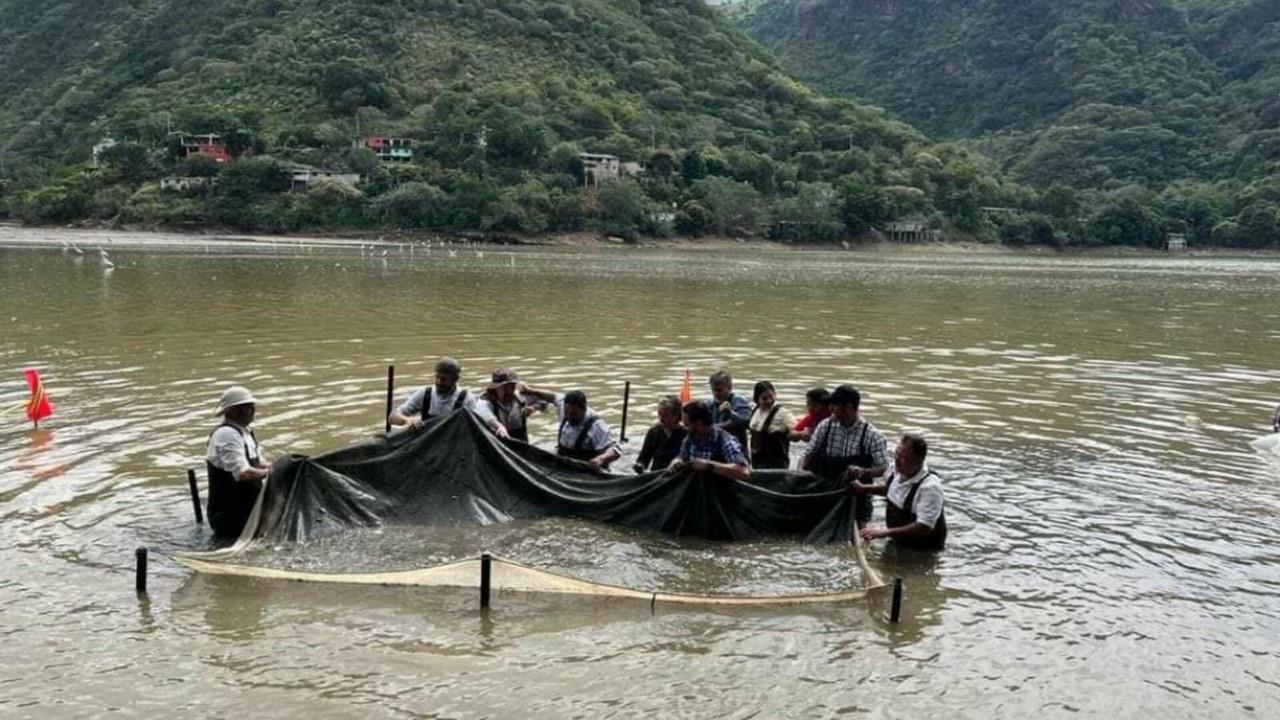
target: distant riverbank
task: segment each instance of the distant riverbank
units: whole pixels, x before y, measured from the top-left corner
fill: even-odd
[[[1014,246],[970,240],[951,240],[917,243],[899,243],[872,237],[857,241],[786,243],[768,239],[715,236],[627,239],[591,232],[530,235],[477,232],[450,233],[402,230],[367,230],[343,232],[280,235],[245,233],[225,228],[194,230],[76,226],[29,226],[16,223],[0,223],[0,246],[98,247],[176,249],[203,247],[279,248],[284,247],[370,248],[453,245],[508,247],[569,247],[592,248],[615,247],[677,249],[719,249],[742,246],[777,249],[864,252],[916,252],[972,254],[1003,254],[1162,257],[1274,257],[1280,253],[1277,249],[1198,247],[1175,253],[1156,249],[1127,246],[1085,247]]]

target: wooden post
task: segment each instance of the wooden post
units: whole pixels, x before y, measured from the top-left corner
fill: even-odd
[[[195,469],[188,468],[187,475],[194,513],[197,524],[203,524],[203,515],[200,496],[197,481]]]
[[[136,567],[135,570],[135,577],[136,593],[143,594],[147,592],[148,550],[144,547],[140,547],[135,550]]]
[[[621,442],[627,442],[626,430],[629,405],[630,385],[630,381],[626,381],[624,387],[624,399],[622,415],[620,438]]]
[[[900,621],[903,590],[902,578],[894,578],[894,582],[890,615],[890,622],[896,625]]]
[[[395,368],[394,364],[389,364],[387,372],[386,408],[384,433],[390,433],[391,425],[390,415],[393,409],[393,400],[395,373]]]
[[[480,606],[481,610],[488,610],[490,606],[491,584],[491,554],[482,552],[480,570],[481,568],[480,583]]]

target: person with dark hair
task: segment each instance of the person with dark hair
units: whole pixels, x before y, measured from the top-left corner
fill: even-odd
[[[388,417],[392,425],[420,429],[427,420],[461,409],[472,410],[490,430],[500,437],[508,437],[507,429],[484,406],[477,403],[475,396],[459,386],[461,367],[457,360],[446,356],[435,364],[435,379],[433,384],[416,390]]]
[[[867,540],[885,537],[892,539],[897,545],[914,549],[941,550],[946,545],[947,529],[941,478],[927,466],[928,443],[923,436],[912,434],[903,434],[898,444],[894,461],[894,468],[884,483],[867,485],[854,482],[853,490],[860,495],[880,495],[886,497],[886,523],[882,526],[868,526],[861,530],[862,537]]]
[[[830,393],[825,387],[815,387],[806,392],[806,414],[799,419],[793,426],[790,439],[798,441],[807,441],[811,439],[812,434],[818,423],[830,416]]]
[[[746,433],[752,408],[747,400],[733,391],[733,378],[727,370],[721,369],[712,374],[708,380],[713,395],[712,400],[708,403],[712,411],[713,424],[730,433],[742,448],[746,446]]]
[[[815,430],[801,462],[801,468],[833,481],[850,481],[868,483],[883,475],[888,465],[887,443],[882,433],[866,420],[860,417],[860,393],[851,385],[846,384],[838,387],[831,395],[832,415],[820,423]],[[855,504],[855,517],[858,523],[865,523],[871,517],[871,503],[865,495],[858,495]]]
[[[668,395],[660,399],[657,408],[658,422],[649,429],[644,439],[641,450],[634,466],[635,472],[640,473],[651,471],[665,470],[679,455],[681,446],[688,432],[681,425],[682,407],[678,396]]]
[[[271,465],[261,461],[261,450],[251,426],[256,414],[256,400],[246,388],[234,385],[222,393],[214,415],[224,418],[210,435],[206,452],[206,468],[208,480],[208,514],[210,526],[218,538],[239,538],[252,512],[262,487],[262,482],[270,473]]]
[[[746,479],[750,474],[748,462],[735,438],[712,421],[714,417],[710,408],[704,403],[690,402],[683,407],[684,423],[689,433],[681,446],[680,455],[670,464],[673,470],[687,465],[699,473],[707,472],[733,479]]]
[[[1278,406],[1273,416],[1273,431],[1280,433],[1280,406]]]
[[[777,403],[776,390],[770,381],[758,381],[753,390],[753,398],[755,406],[750,417],[748,428],[750,443],[750,458],[752,467],[758,469],[788,469],[790,465],[790,441],[789,432],[795,420],[788,410]]]
[[[561,394],[521,385],[523,392],[551,403],[557,408],[558,424],[556,454],[588,463],[595,471],[605,470],[622,455],[608,425],[596,412],[589,407],[586,394],[580,389]]]

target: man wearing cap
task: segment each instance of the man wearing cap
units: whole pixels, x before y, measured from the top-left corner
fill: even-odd
[[[553,404],[557,410],[559,425],[557,436],[557,454],[585,462],[597,471],[608,469],[609,465],[620,457],[621,453],[608,425],[595,411],[589,408],[585,393],[577,390],[562,394],[537,389],[522,385],[521,390],[527,394]]]
[[[492,372],[491,382],[486,390],[482,403],[492,415],[506,430],[510,438],[528,443],[527,418],[539,409],[522,397],[520,391],[521,385],[518,374],[514,370],[506,369],[499,369]]]
[[[887,467],[887,443],[882,433],[873,425],[860,416],[860,394],[856,388],[846,384],[838,387],[831,395],[831,415],[816,426],[801,463],[801,468],[833,481],[853,481],[868,483],[882,476]],[[855,514],[857,522],[864,523],[871,518],[871,499],[861,494],[856,497]]]
[[[461,371],[460,364],[453,358],[446,357],[439,360],[435,367],[435,383],[415,390],[400,407],[392,412],[389,418],[392,425],[407,426],[411,429],[419,429],[427,420],[461,409],[467,409],[475,412],[489,429],[502,438],[507,438],[507,429],[492,416],[487,408],[476,402],[476,398],[467,390],[459,386]]]
[[[206,454],[206,466],[209,487],[208,502],[209,523],[216,536],[224,538],[238,538],[250,516],[262,487],[262,482],[270,473],[270,464],[261,462],[261,450],[251,427],[256,411],[256,401],[246,388],[234,385],[222,393],[215,414],[223,418],[223,422],[210,434]]]

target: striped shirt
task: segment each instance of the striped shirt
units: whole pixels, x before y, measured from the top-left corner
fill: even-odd
[[[747,466],[748,462],[742,451],[741,447],[733,436],[719,427],[712,427],[712,434],[705,439],[699,440],[691,432],[686,436],[681,446],[680,459],[687,462],[693,460],[714,460],[735,465]]]
[[[887,442],[883,434],[872,424],[861,418],[851,426],[845,426],[832,416],[819,423],[805,451],[805,459],[821,455],[834,458],[870,455],[874,465],[891,465]]]

